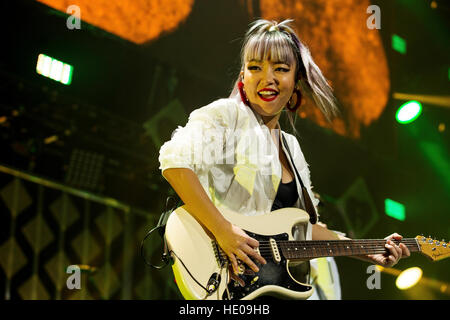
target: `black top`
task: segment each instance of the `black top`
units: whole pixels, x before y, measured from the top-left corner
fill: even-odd
[[[282,183],[281,181],[277,191],[277,194],[272,206],[271,211],[287,207],[293,207],[293,206],[296,202],[298,198],[298,195],[296,183],[295,179],[292,180],[292,181],[288,183]]]

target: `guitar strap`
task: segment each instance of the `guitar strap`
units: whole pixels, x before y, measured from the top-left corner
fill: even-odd
[[[311,199],[307,190],[304,185],[295,165],[287,142],[283,134],[280,129],[283,144],[284,146],[288,153],[288,154],[296,175],[301,185],[302,193],[306,212],[309,214],[310,218],[310,223],[314,225],[317,221],[317,213]]]

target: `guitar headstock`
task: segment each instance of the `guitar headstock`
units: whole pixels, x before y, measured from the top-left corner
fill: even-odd
[[[430,237],[416,236],[415,238],[417,242],[420,247],[422,253],[429,258],[434,261],[442,260],[450,256],[450,250],[449,243],[443,242],[445,240],[439,241]]]

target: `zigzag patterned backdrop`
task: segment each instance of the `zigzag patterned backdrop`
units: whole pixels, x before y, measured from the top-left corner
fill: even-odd
[[[0,229],[0,286],[3,299],[157,299],[177,297],[178,293],[174,282],[168,281],[171,277],[169,267],[160,272],[146,267],[140,255],[140,244],[147,231],[155,225],[158,215],[146,214],[136,209],[122,208],[113,201],[91,200],[75,195],[68,191],[56,189],[2,172],[0,176]],[[65,272],[69,265],[79,265],[81,270],[81,289],[68,289],[66,281],[73,274]],[[145,247],[147,256],[156,261],[160,254],[160,238],[152,237]]]

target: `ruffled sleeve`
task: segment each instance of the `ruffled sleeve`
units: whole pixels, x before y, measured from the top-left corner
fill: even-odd
[[[187,124],[183,127],[179,126],[172,134],[171,139],[163,144],[159,153],[160,170],[163,172],[169,168],[188,168],[195,172],[199,170],[204,170],[218,161],[223,161],[223,157],[222,153],[227,134],[233,129],[232,126],[234,122],[236,106],[228,99],[220,99],[208,105],[193,111],[190,115]]]

